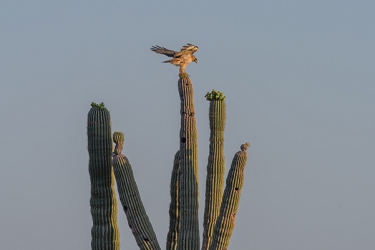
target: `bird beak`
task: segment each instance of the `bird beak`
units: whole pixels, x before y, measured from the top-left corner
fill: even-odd
[[[197,63],[199,61],[197,59],[193,62]]]

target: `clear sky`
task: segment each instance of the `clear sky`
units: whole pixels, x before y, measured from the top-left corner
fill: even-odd
[[[190,64],[187,69],[194,84],[199,144],[199,160],[202,200],[208,152],[208,104],[203,95],[215,88],[227,95],[226,160],[228,170],[233,155],[246,140],[251,143],[239,211],[230,249],[285,250],[375,249],[375,97],[375,4],[374,0],[258,1],[130,1],[6,1],[0,3],[0,209],[0,234],[1,250],[28,249],[32,250],[89,249],[91,240],[90,187],[87,146],[86,121],[91,102],[103,102],[111,112],[113,131],[123,131],[125,135],[124,152],[131,162],[143,201],[160,243],[164,248],[168,225],[169,184],[174,155],[178,148],[179,119],[178,68],[160,63],[167,58],[149,51],[152,44],[178,50],[188,42],[199,46],[198,64]],[[137,249],[123,211],[118,209],[122,249]]]

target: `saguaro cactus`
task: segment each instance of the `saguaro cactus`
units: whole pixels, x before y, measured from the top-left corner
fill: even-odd
[[[224,149],[224,133],[226,118],[226,107],[224,93],[214,90],[205,96],[210,102],[209,112],[210,130],[210,146],[207,168],[202,250],[226,250],[232,234],[244,179],[244,168],[248,157],[246,151],[250,144],[242,144],[241,150],[235,154],[227,177],[225,191],[224,187],[225,164]],[[180,74],[178,87],[181,103],[181,127],[179,137],[179,149],[175,156],[172,172],[170,189],[171,201],[169,209],[170,220],[166,246],[166,250],[198,250],[200,246],[198,215],[199,205],[198,152],[196,122],[194,104],[193,86],[188,74]],[[89,113],[88,126],[90,161],[90,173],[93,197],[91,202],[93,214],[93,249],[118,249],[118,232],[115,218],[117,214],[115,197],[113,193],[113,174],[111,170],[111,153],[112,145],[110,135],[111,131],[109,113],[102,104],[93,106]],[[140,249],[160,250],[160,248],[151,224],[141,200],[129,160],[121,153],[125,136],[120,132],[114,132],[113,139],[116,145],[113,154],[112,162],[120,199],[130,227]],[[106,236],[100,237],[99,232]],[[113,241],[112,245],[106,241]]]
[[[116,250],[120,249],[119,232],[117,224],[117,202],[114,190],[114,179],[111,162],[112,158],[111,120],[109,111],[105,108],[103,102],[99,105],[92,103],[92,107],[88,113],[87,126],[88,145],[89,157],[89,170],[91,185],[91,197],[90,201],[93,224],[91,231],[92,237],[91,248],[97,250],[105,249],[112,250]]]

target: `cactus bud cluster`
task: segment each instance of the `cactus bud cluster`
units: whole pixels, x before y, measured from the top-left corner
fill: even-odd
[[[103,102],[102,102],[99,104],[98,104],[94,102],[92,102],[91,105],[92,108],[98,108],[103,109],[105,106]]]
[[[214,89],[210,92],[207,92],[206,96],[205,94],[206,100],[210,101],[215,100],[223,100],[227,97],[223,93]]]

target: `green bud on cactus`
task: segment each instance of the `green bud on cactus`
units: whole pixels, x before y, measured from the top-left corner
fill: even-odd
[[[105,106],[103,102],[102,102],[99,104],[98,104],[94,102],[92,102],[91,105],[91,107],[95,108],[99,108],[103,109]]]
[[[214,89],[210,92],[206,92],[208,93],[205,95],[206,100],[210,101],[213,100],[225,100],[226,97],[225,96],[223,93]]]

